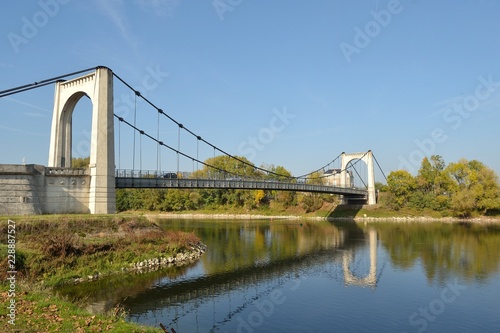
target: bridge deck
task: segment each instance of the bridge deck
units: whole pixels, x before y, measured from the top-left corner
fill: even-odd
[[[271,190],[293,191],[318,193],[337,194],[355,197],[367,197],[367,191],[362,189],[337,187],[331,186],[306,184],[302,183],[290,183],[274,181],[252,180],[227,180],[205,179],[176,179],[146,178],[115,177],[116,188],[177,188],[181,189],[192,188],[220,189]]]

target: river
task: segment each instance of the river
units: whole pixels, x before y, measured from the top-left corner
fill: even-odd
[[[161,323],[179,333],[206,332],[417,332],[500,332],[500,225],[486,224],[375,222],[371,223],[299,221],[280,220],[244,221],[163,220],[159,224],[165,228],[195,232],[209,248],[198,262],[186,266],[167,268],[140,274],[126,274],[61,289],[61,293],[87,303],[89,310],[96,312],[105,311],[119,304],[128,312],[128,320],[157,327]]]

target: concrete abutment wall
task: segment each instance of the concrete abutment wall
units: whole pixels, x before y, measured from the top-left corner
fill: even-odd
[[[0,165],[0,215],[25,215],[59,213],[90,213],[89,204],[90,174],[89,169],[47,168],[40,165]]]

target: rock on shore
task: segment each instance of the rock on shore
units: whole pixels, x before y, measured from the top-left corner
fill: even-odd
[[[135,271],[139,273],[158,269],[164,267],[181,266],[192,263],[199,259],[203,253],[207,252],[207,246],[201,242],[191,245],[189,250],[184,252],[180,252],[175,255],[169,256],[163,256],[147,259],[141,261],[130,263],[128,267],[124,267],[120,270],[123,272],[133,272]],[[78,283],[96,280],[103,276],[103,274],[97,273],[95,275],[91,275],[74,279],[74,283]]]

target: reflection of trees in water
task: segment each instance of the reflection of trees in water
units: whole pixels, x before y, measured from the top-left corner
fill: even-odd
[[[406,270],[414,266],[417,260],[421,261],[429,281],[435,281],[439,283],[445,283],[450,277],[459,276],[469,281],[478,280],[484,280],[499,270],[500,260],[500,226],[496,225],[452,224],[431,223],[427,224],[417,223],[413,224],[379,224],[375,225],[382,243],[389,253],[393,265]]]
[[[343,231],[329,223],[315,222],[285,222],[281,221],[275,222],[243,222],[226,223],[222,222],[212,224],[208,227],[199,223],[187,223],[178,226],[185,231],[191,231],[195,230],[195,234],[200,237],[209,249],[201,258],[206,274],[215,274],[225,270],[235,270],[252,267],[257,263],[265,263],[286,258],[290,258],[321,250],[335,248],[341,245],[344,238]]]
[[[271,224],[261,225],[236,223],[231,225],[219,225],[204,232],[200,239],[208,246],[208,251],[202,256],[201,260],[205,269],[205,275],[197,279],[183,282],[179,285],[164,286],[157,292],[162,294],[162,298],[168,302],[171,295],[178,299],[182,298],[185,290],[187,298],[195,297],[221,293],[225,290],[238,289],[245,285],[255,285],[265,281],[295,273],[322,263],[336,260],[340,263],[341,253],[335,250],[341,247],[344,241],[343,233],[335,227],[329,224]]]
[[[337,248],[343,244],[344,236],[343,231],[327,223],[253,223],[216,223],[207,228],[207,224],[202,224],[197,227],[183,221],[173,228],[196,232],[208,247],[208,251],[201,257],[206,276],[199,279],[177,282],[193,265],[161,269],[156,272],[149,272],[142,274],[126,274],[109,277],[76,286],[64,286],[57,291],[73,300],[86,300],[92,312],[104,312],[126,299],[123,303],[126,307],[150,300],[156,302],[158,297],[162,298],[161,304],[155,303],[154,307],[183,302],[208,295],[216,295],[240,288],[245,285],[254,286],[278,276],[284,276],[299,269],[297,265],[306,256],[312,253],[320,253]],[[310,266],[318,263],[312,260],[304,263]],[[157,294],[158,288],[151,286],[160,286],[161,292]],[[332,260],[327,254],[324,260]]]

